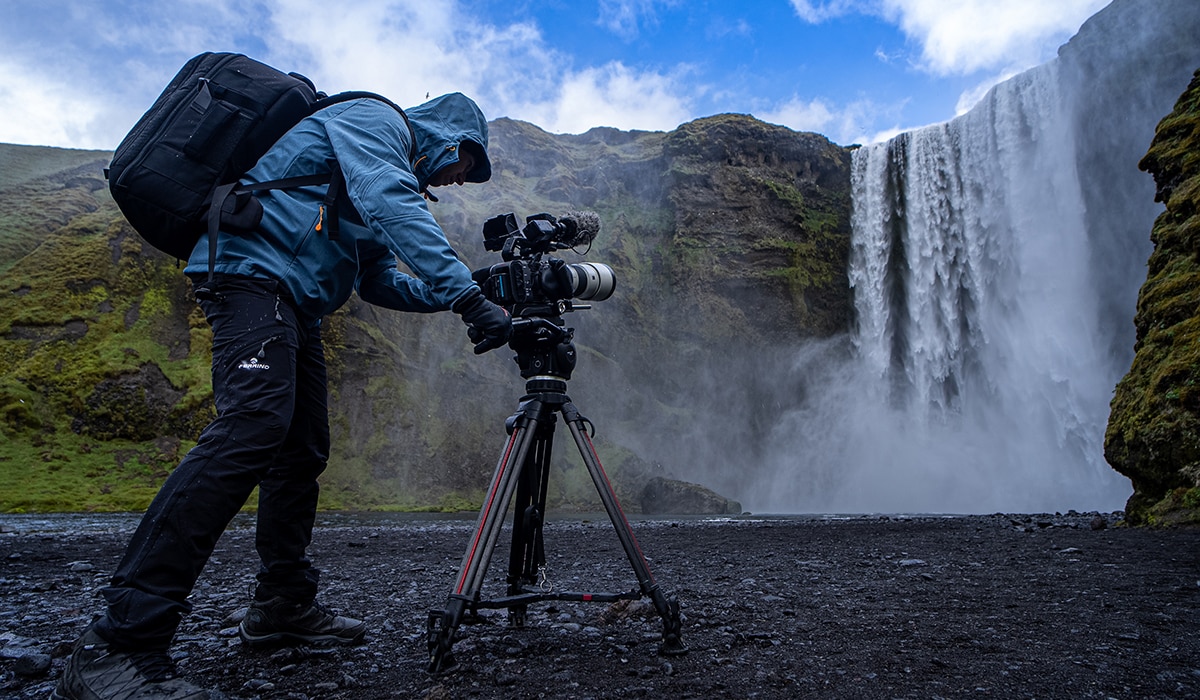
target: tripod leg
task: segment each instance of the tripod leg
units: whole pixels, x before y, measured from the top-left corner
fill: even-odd
[[[586,421],[572,403],[568,402],[561,407],[564,417],[629,561],[633,568],[643,595],[649,597],[664,623],[663,640],[659,650],[663,655],[680,655],[688,651],[681,641],[681,623],[678,599],[668,597],[657,585],[625,515],[619,504],[585,428]]]
[[[429,672],[436,673],[444,671],[455,665],[451,649],[454,635],[468,608],[476,602],[508,507],[539,424],[538,417],[544,413],[543,402],[532,400],[523,403],[514,418],[512,431],[498,463],[461,565],[454,590],[449,597],[444,611],[430,611],[427,627],[427,641],[430,657]]]
[[[509,595],[518,595],[537,580],[538,569],[544,564],[543,530],[547,483],[552,452],[555,416],[549,413],[537,425],[533,444],[522,466],[514,504],[513,531],[507,582]],[[515,605],[508,608],[510,627],[523,627],[525,623],[526,605]]]

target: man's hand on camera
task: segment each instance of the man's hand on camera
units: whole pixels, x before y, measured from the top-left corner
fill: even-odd
[[[474,344],[474,354],[481,354],[506,344],[512,332],[512,321],[508,311],[486,299],[481,291],[475,290],[463,296],[453,305],[452,310],[459,315],[468,326],[468,336]]]

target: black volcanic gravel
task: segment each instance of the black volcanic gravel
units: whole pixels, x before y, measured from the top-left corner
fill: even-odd
[[[484,611],[484,624],[464,625],[455,648],[459,668],[437,678],[426,674],[426,611],[444,607],[474,518],[323,516],[310,553],[324,572],[322,601],[370,622],[368,641],[359,647],[245,649],[236,637],[236,616],[248,599],[256,566],[250,522],[241,520],[223,537],[192,598],[194,609],[181,627],[173,651],[182,670],[194,684],[218,688],[232,698],[639,698],[1200,698],[1200,529],[1159,531],[1118,527],[1119,513],[1031,516],[670,519],[635,520],[634,529],[659,584],[682,601],[685,656],[656,655],[661,622],[649,604],[543,603],[530,608],[529,627],[509,630],[503,611]],[[99,591],[116,563],[134,521],[126,516],[62,517],[0,516],[0,697],[45,699],[61,671],[71,643],[100,607]],[[546,530],[549,578],[560,589],[623,592],[637,585],[606,517],[552,519]],[[507,559],[506,534],[490,568],[486,596],[501,595]]]

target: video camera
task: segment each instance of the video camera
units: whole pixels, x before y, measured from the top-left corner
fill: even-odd
[[[515,319],[523,317],[553,317],[574,309],[590,307],[572,305],[571,299],[602,301],[609,298],[615,289],[615,277],[610,266],[598,263],[568,263],[548,255],[554,251],[589,246],[601,228],[599,216],[592,212],[568,212],[557,218],[545,213],[528,216],[524,228],[519,227],[515,215],[511,213],[490,218],[483,226],[484,245],[488,251],[501,251],[504,262],[474,271],[473,278],[490,301],[508,309]]]

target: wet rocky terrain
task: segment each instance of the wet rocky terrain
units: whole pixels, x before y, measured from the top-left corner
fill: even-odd
[[[372,628],[364,645],[348,648],[244,648],[236,637],[235,622],[247,602],[256,565],[251,521],[238,520],[222,539],[197,588],[172,652],[190,681],[241,699],[411,698],[1200,698],[1200,530],[1147,530],[1119,526],[1119,514],[819,518],[758,517],[634,520],[634,529],[659,584],[682,601],[685,656],[658,656],[661,621],[648,603],[541,603],[530,608],[527,627],[509,629],[503,611],[483,611],[480,624],[464,625],[454,647],[459,667],[441,676],[426,673],[426,611],[443,608],[473,524],[472,518],[323,516],[310,553],[323,572],[323,602],[366,619]],[[100,608],[100,591],[135,522],[128,516],[63,517],[0,516],[0,697],[45,699],[61,671],[72,641]],[[624,592],[637,588],[630,567],[606,517],[553,519],[546,527],[547,581],[561,590]],[[507,545],[503,535],[483,593],[502,594]]]

